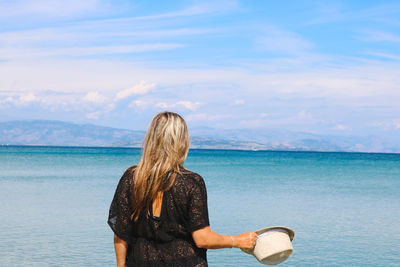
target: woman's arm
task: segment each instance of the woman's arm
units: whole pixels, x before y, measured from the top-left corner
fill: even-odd
[[[200,229],[192,232],[192,236],[195,243],[197,247],[202,248],[211,249],[230,248],[234,247],[238,248],[242,248],[253,249],[256,243],[257,238],[257,234],[254,232],[243,233],[236,236],[226,235],[222,235],[215,232],[211,230],[209,226]]]
[[[126,261],[127,246],[128,246],[127,242],[120,238],[116,235],[114,233],[114,244],[116,257],[117,263],[117,267],[125,267]]]

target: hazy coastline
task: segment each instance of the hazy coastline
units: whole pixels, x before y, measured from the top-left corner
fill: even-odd
[[[376,153],[400,153],[400,143],[377,136],[344,136],[326,135],[302,132],[295,132],[272,129],[257,130],[253,129],[219,129],[207,127],[196,127],[191,129],[191,149],[213,149],[259,151],[308,151],[331,152],[353,152]],[[47,146],[76,147],[133,147],[140,148],[146,131],[122,129],[89,124],[78,124],[59,121],[37,120],[29,121],[18,121],[0,122],[0,145]]]

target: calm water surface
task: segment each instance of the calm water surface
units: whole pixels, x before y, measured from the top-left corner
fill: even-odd
[[[290,258],[279,266],[400,266],[400,154],[334,153],[245,151],[208,150],[191,150],[184,166],[202,175],[207,184],[211,225],[214,230],[224,234],[236,234],[275,225],[283,225],[292,228],[296,234],[293,244],[294,252]],[[112,233],[106,223],[109,206],[119,179],[127,167],[138,162],[140,149],[112,148],[19,147],[0,147],[0,200],[2,211],[0,223],[0,266],[115,266]],[[209,266],[262,266],[252,257],[236,249],[208,250]]]

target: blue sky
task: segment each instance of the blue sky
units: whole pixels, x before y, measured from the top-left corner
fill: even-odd
[[[204,126],[227,129],[234,128],[277,129],[339,135],[364,135],[373,134],[396,137],[400,134],[400,1],[131,1],[71,0],[66,2],[61,0],[11,1],[0,1],[0,120],[46,119],[95,124],[143,130],[156,112],[164,110],[176,111],[185,117],[190,127]]]

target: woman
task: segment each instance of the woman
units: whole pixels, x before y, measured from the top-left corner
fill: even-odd
[[[201,176],[184,168],[183,164],[189,149],[189,138],[187,126],[182,117],[175,113],[169,112],[163,112],[156,115],[153,119],[146,135],[142,152],[142,156],[138,165],[128,168],[119,181],[110,209],[108,223],[114,232],[114,244],[118,267],[127,266],[193,266],[200,267],[207,266],[206,249],[230,248],[234,247],[251,249],[256,245],[257,233],[245,233],[235,236],[218,234],[210,229],[207,204],[207,196],[205,184]]]

